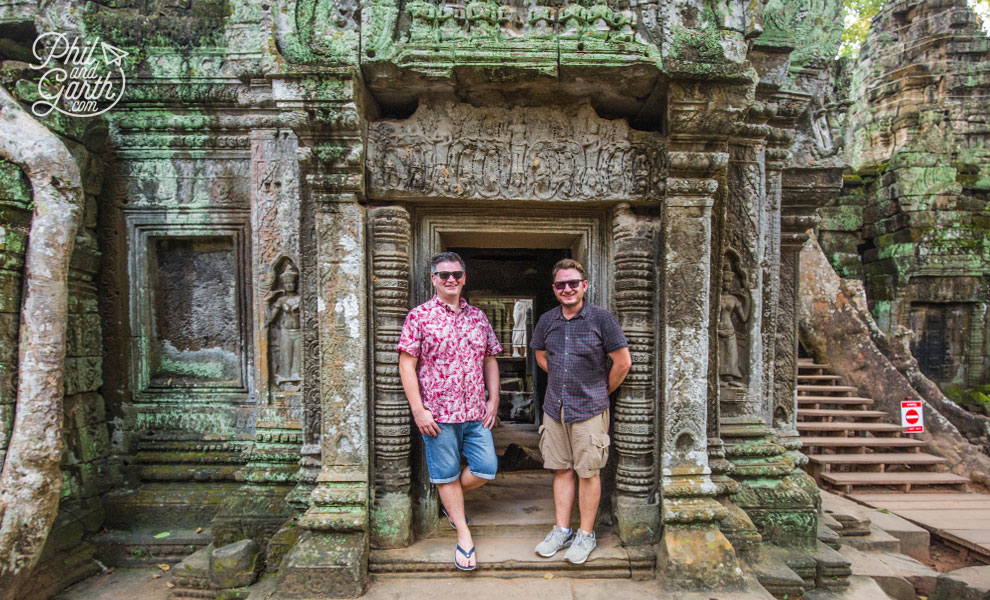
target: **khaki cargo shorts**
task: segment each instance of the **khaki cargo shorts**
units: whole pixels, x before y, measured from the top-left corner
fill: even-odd
[[[573,469],[580,478],[589,478],[598,474],[600,469],[606,464],[610,440],[608,435],[609,419],[609,410],[587,420],[565,425],[544,414],[543,423],[538,430],[541,434],[540,449],[544,463],[544,468],[552,470]]]

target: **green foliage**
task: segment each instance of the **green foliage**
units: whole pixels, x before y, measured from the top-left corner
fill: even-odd
[[[848,57],[854,57],[858,55],[860,46],[865,40],[871,21],[886,4],[889,0],[843,0],[845,29],[843,33],[839,56]],[[990,33],[990,0],[968,0],[968,3],[977,15],[981,26]]]
[[[851,57],[858,55],[859,49],[865,39],[872,19],[884,5],[887,0],[843,0],[844,10],[843,16],[845,27],[839,52],[840,56]]]

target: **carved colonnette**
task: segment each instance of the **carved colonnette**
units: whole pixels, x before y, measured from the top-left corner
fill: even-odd
[[[659,383],[663,396],[659,428],[661,440],[663,545],[666,555],[666,568],[671,575],[691,581],[731,581],[740,575],[734,549],[717,526],[729,513],[715,498],[719,488],[712,481],[708,458],[708,420],[707,416],[710,309],[710,266],[712,258],[712,210],[720,179],[724,180],[728,153],[710,150],[711,138],[729,133],[732,117],[725,98],[703,83],[673,81],[669,92],[671,137],[669,154],[670,168],[662,220],[662,271],[661,325],[663,345],[658,354],[660,369]]]
[[[345,74],[287,82],[280,88],[285,95],[276,100],[305,107],[310,119],[297,130],[301,151],[302,194],[315,211],[311,221],[315,238],[314,290],[318,299],[316,308],[317,358],[315,373],[320,404],[319,446],[322,461],[308,508],[298,519],[299,539],[283,559],[278,581],[278,595],[285,598],[348,597],[360,594],[367,582],[369,481],[367,310],[366,210],[358,201],[364,195],[361,153],[364,123],[354,89],[355,81]]]
[[[618,320],[628,340],[633,366],[619,390],[614,409],[614,446],[618,458],[617,462],[615,510],[619,536],[626,544],[653,544],[658,536],[660,527],[656,457],[656,392],[654,372],[656,344],[655,290],[657,278],[657,219],[649,213],[636,211],[623,202],[613,210],[613,251],[615,303]]]
[[[398,355],[396,348],[410,303],[410,215],[403,207],[390,206],[372,209],[369,213],[371,231],[374,338],[374,437],[375,496],[371,519],[371,542],[373,546],[383,548],[409,545],[412,540],[412,502],[410,496],[411,469],[410,464],[411,435],[410,412],[398,371]]]

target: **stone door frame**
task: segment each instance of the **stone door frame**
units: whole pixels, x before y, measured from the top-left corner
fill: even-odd
[[[460,246],[567,249],[587,267],[591,280],[590,301],[614,311],[627,334],[634,357],[634,371],[618,393],[613,415],[616,461],[616,490],[613,505],[621,538],[633,544],[651,544],[659,533],[658,483],[656,469],[659,453],[654,366],[654,352],[659,344],[655,319],[656,252],[661,248],[655,234],[659,216],[637,216],[627,203],[569,205],[533,202],[534,206],[506,202],[464,203],[453,207],[448,202],[426,200],[369,208],[375,357],[372,413],[375,435],[370,458],[374,468],[374,502],[370,526],[373,547],[402,547],[412,542],[414,532],[428,535],[436,525],[436,498],[422,473],[426,466],[416,465],[415,442],[398,374],[394,348],[406,311],[433,296],[428,284],[428,259],[443,248]]]

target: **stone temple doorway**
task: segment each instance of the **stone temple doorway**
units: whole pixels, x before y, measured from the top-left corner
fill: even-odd
[[[551,207],[488,210],[478,207],[454,207],[422,201],[372,210],[374,235],[380,240],[408,240],[409,291],[407,308],[428,300],[433,294],[428,275],[428,259],[439,250],[456,250],[467,262],[468,279],[465,294],[470,302],[486,311],[506,351],[499,358],[503,382],[501,424],[493,431],[501,468],[495,481],[466,495],[466,508],[479,551],[479,560],[500,569],[524,570],[566,567],[562,552],[551,562],[534,555],[533,548],[554,524],[551,472],[542,469],[536,420],[545,383],[528,349],[513,347],[512,334],[517,299],[532,303],[530,328],[541,313],[557,305],[550,286],[552,265],[561,258],[571,257],[582,262],[592,283],[587,298],[592,303],[608,306],[614,288],[611,276],[610,209],[601,207],[559,209]],[[378,537],[383,543],[373,544],[368,567],[373,572],[409,572],[450,568],[451,539],[454,533],[445,520],[438,519],[439,504],[435,488],[429,484],[419,433],[408,430],[408,500],[411,511],[410,535],[399,538]],[[610,531],[609,494],[603,490],[599,535],[600,568],[630,572],[653,565],[649,558],[638,564]],[[376,250],[383,260],[376,273],[394,273],[390,257],[399,256],[394,245],[376,243]],[[387,459],[399,440],[396,436],[375,443],[375,451]],[[387,491],[389,472],[381,469],[379,490]],[[527,406],[523,400],[528,392],[537,398],[536,406]],[[387,499],[398,497],[381,494],[375,503],[385,509]],[[375,283],[381,290],[394,288],[384,277]],[[386,530],[389,523],[384,521],[373,531]],[[391,466],[386,460],[375,460],[384,467]],[[400,325],[397,313],[393,325]]]
[[[541,313],[557,305],[550,286],[552,265],[561,258],[572,257],[584,263],[591,279],[604,272],[607,251],[601,236],[601,216],[596,210],[563,219],[559,212],[520,210],[511,216],[440,209],[421,209],[414,233],[413,280],[423,284],[413,295],[412,307],[432,296],[427,270],[428,259],[441,250],[457,251],[467,263],[468,276],[464,297],[485,311],[505,350],[498,358],[503,383],[500,405],[500,424],[493,431],[501,470],[495,481],[466,496],[466,507],[473,526],[492,533],[509,530],[541,538],[553,524],[552,473],[543,470],[538,445],[538,422],[546,378],[527,349],[524,356],[513,357],[512,328],[516,299],[531,303],[529,332]],[[412,433],[412,493],[414,506],[423,507],[423,514],[416,515],[419,538],[447,534],[450,530],[446,522],[433,520],[439,506],[435,487],[429,484],[420,436]],[[588,299],[597,304],[608,296],[604,283],[589,290]],[[533,402],[527,406],[527,394]]]

